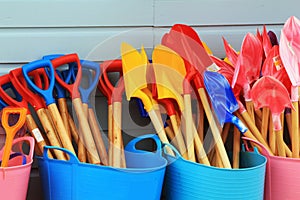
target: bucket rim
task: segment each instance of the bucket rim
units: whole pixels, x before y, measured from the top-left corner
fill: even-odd
[[[0,167],[0,171],[4,171],[18,169],[25,168],[32,165],[33,161],[33,159],[30,159],[30,161],[23,165],[19,165],[6,167]]]
[[[162,159],[163,163],[163,164],[156,167],[140,168],[121,168],[109,166],[92,164],[90,163],[81,163],[83,162],[75,163],[71,163],[65,160],[52,159],[52,158],[45,159],[41,156],[35,156],[37,159],[39,163],[40,161],[47,162],[58,162],[68,164],[77,165],[86,167],[101,168],[107,170],[113,170],[129,172],[135,172],[139,173],[153,171],[158,171],[162,169],[165,169],[168,163],[167,159],[166,159],[162,157],[157,157],[160,159]]]
[[[255,170],[262,167],[266,166],[267,160],[266,156],[257,153],[251,152],[241,152],[244,153],[249,153],[260,157],[264,159],[262,163],[261,164],[250,167],[242,168],[235,169],[235,168],[230,169],[228,168],[223,168],[212,166],[208,166],[203,164],[190,161],[183,158],[183,157],[179,155],[179,157],[173,156],[169,154],[165,153],[166,156],[171,157],[174,159],[176,159],[176,161],[172,161],[172,162],[176,162],[178,160],[182,160],[184,162],[189,163],[194,165],[199,166],[206,168],[213,169],[221,171],[248,171]],[[173,163],[171,163],[167,165],[171,165]]]

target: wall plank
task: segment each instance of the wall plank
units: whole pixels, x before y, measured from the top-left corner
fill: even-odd
[[[174,22],[200,26],[223,25],[240,25],[263,24],[282,24],[290,15],[300,16],[298,8],[300,7],[300,1],[296,0],[277,1],[276,3],[271,0],[254,0],[250,1],[244,0],[201,0],[203,1],[191,0],[187,1],[183,0],[154,0],[155,11],[154,26],[169,26]]]
[[[102,26],[151,26],[153,23],[153,1],[125,0],[127,1],[113,0],[65,0],[57,1],[59,0],[49,1],[27,0],[26,1],[20,0],[14,1],[0,0],[0,27],[79,27]]]

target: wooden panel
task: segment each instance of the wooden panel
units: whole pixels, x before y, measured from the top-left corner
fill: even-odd
[[[57,53],[68,53],[77,52],[82,59],[86,59],[99,61],[103,60],[119,58],[120,56],[120,46],[123,41],[127,42],[138,48],[143,44],[146,48],[153,47],[153,27],[148,28],[37,28],[9,29],[2,29],[0,32],[0,42],[1,46],[0,51],[0,63],[18,63],[29,62],[41,58],[43,55]]]
[[[168,26],[174,23],[184,23],[192,25],[226,25],[265,24],[282,24],[290,15],[300,16],[299,11],[300,1],[296,0],[276,1],[276,3],[271,0],[251,0],[253,1],[245,0],[204,0],[200,1],[196,0],[191,0],[187,1],[183,0],[154,0],[155,12],[154,21],[154,26]]]
[[[218,26],[215,26],[211,27],[192,27],[196,30],[202,41],[206,42],[209,47],[210,47],[214,55],[218,57],[223,58],[225,55],[225,51],[223,47],[223,43],[222,38],[223,36],[236,50],[240,50],[241,44],[245,35],[249,32],[256,34],[256,30],[258,27],[261,31],[262,30],[262,26],[226,26],[222,27]],[[169,32],[170,28],[159,28],[155,30],[154,44],[156,44],[160,43],[162,37],[165,33]],[[282,26],[278,25],[273,25],[275,26],[267,26],[267,30],[271,30],[274,31],[279,37]]]
[[[78,0],[46,1],[28,0],[24,1],[20,0],[14,1],[0,0],[0,27],[79,27],[102,26],[151,26],[153,23],[153,1],[125,0],[127,1],[113,0],[108,1],[106,0]]]

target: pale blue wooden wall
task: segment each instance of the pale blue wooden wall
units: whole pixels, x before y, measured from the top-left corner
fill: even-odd
[[[7,1],[0,0],[0,73],[4,73],[11,67],[16,67],[18,63],[28,62],[40,58],[43,54],[77,52],[81,57],[99,61],[119,57],[119,46],[122,41],[127,41],[138,47],[143,43],[147,49],[160,42],[161,37],[173,23],[184,23],[194,26],[203,40],[211,47],[215,55],[223,57],[224,53],[221,37],[224,36],[235,48],[239,48],[243,37],[248,32],[255,32],[256,28],[266,24],[269,30],[273,30],[278,34],[282,25],[290,15],[299,15],[300,2],[296,0],[277,1],[267,0],[197,0],[128,0],[124,1],[118,0],[20,0]]]

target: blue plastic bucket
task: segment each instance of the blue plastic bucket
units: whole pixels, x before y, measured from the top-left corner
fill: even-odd
[[[161,195],[162,188],[167,161],[162,155],[161,150],[161,143],[156,135],[144,135],[144,136],[136,138],[129,142],[125,149],[125,152],[127,168],[116,168],[85,163],[80,163],[76,156],[66,149],[54,147],[46,146],[44,150],[43,157],[38,157],[39,169],[45,200],[80,200],[84,199],[91,200],[96,199],[119,200],[142,200],[159,200]],[[158,149],[155,153],[137,150],[135,147],[139,141],[152,138],[156,143]],[[47,155],[48,149],[55,149],[60,150],[68,154],[70,158],[68,161],[50,159]]]
[[[223,200],[240,200],[244,199],[251,200],[262,200],[264,195],[264,186],[266,162],[266,158],[258,153],[257,150],[254,152],[240,152],[240,169],[229,169],[207,166],[183,159],[175,149],[176,157],[164,153],[169,163],[167,167],[165,179],[165,194],[167,200],[212,200],[216,199]]]

